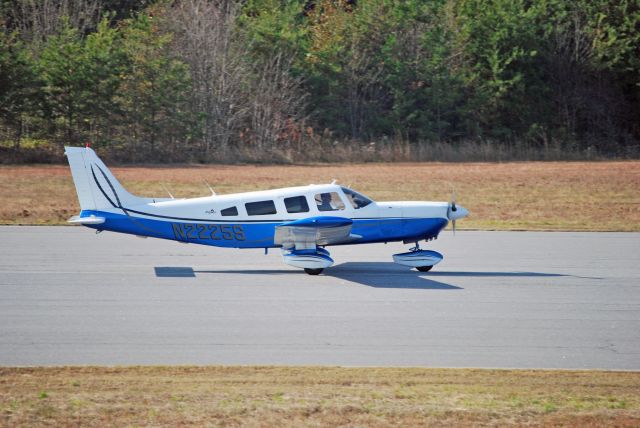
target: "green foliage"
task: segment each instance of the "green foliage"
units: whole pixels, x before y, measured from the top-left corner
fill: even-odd
[[[537,53],[535,20],[537,16],[537,7],[524,0],[459,0],[456,5],[455,13],[457,40],[464,58],[461,74],[467,93],[471,94],[470,104],[474,126],[480,137],[485,136],[492,138],[509,138],[521,133],[526,127],[527,106],[522,103],[527,91],[535,78],[535,62]]]
[[[189,93],[189,77],[186,65],[172,57],[169,49],[172,36],[159,30],[149,15],[139,14],[134,18],[122,21],[118,27],[111,26],[109,16],[105,17],[94,32],[84,37],[66,22],[59,34],[49,38],[35,63],[36,74],[41,80],[39,91],[43,98],[43,116],[57,139],[64,143],[76,144],[88,141],[99,143],[118,142],[131,145],[148,143],[153,153],[160,135],[175,142],[185,139],[190,124],[184,106]],[[3,36],[2,51],[3,63],[11,62],[7,69],[7,79],[12,81],[15,91],[5,94],[13,99],[29,86],[8,73],[17,74],[25,79],[30,78],[23,53],[10,55],[21,47],[17,41],[11,50],[5,49],[7,36]],[[19,110],[19,106],[14,106],[12,110]]]
[[[39,110],[38,77],[34,69],[34,65],[26,49],[17,39],[15,34],[0,33],[0,121],[13,130],[16,148],[19,144],[22,133],[22,125],[29,114],[36,114]]]
[[[447,25],[449,12],[444,6],[443,2],[435,1],[430,2],[413,1],[400,3],[394,11],[392,19],[400,25],[386,41],[383,47],[386,81],[393,95],[392,117],[398,132],[410,140],[445,140],[457,135],[464,135],[464,118],[468,116],[463,104],[463,80],[460,71],[459,55],[456,51],[454,33]]]
[[[60,34],[49,39],[42,51],[37,64],[39,74],[43,81],[43,92],[45,96],[49,118],[54,121],[63,122],[66,140],[72,143],[79,141],[78,130],[86,117],[85,109],[89,101],[87,89],[92,83],[92,76],[89,69],[83,41],[77,31],[66,22]]]
[[[118,96],[121,90],[123,76],[127,71],[127,58],[120,32],[115,28],[109,27],[108,19],[104,18],[100,23],[96,32],[87,36],[84,46],[84,53],[86,72],[89,80],[84,88],[87,101],[84,111],[86,115],[85,120],[90,126],[92,131],[91,138],[94,142],[104,139],[108,139],[111,135],[111,124],[115,121],[122,121],[125,112],[118,100]]]
[[[111,0],[102,2],[103,20],[80,31],[63,17],[61,28],[42,45],[30,46],[22,30],[17,2],[0,2],[0,137],[18,146],[21,139],[44,139],[61,143],[94,142],[126,148],[127,159],[215,159],[216,144],[224,154],[235,148],[241,152],[261,134],[261,147],[287,146],[304,152],[305,144],[321,144],[338,139],[366,142],[439,143],[487,142],[512,147],[559,147],[616,154],[636,153],[640,136],[640,9],[639,0],[537,0],[249,0],[241,2],[194,0],[188,2]],[[188,25],[205,5],[218,16]],[[183,14],[177,26],[174,11],[189,7]],[[204,48],[209,56],[197,55]],[[26,25],[33,30],[37,20]],[[68,3],[82,8],[83,2]]]
[[[140,14],[134,19],[128,20],[123,30],[123,47],[127,60],[126,72],[121,74],[120,102],[127,116],[125,127],[130,136],[130,144],[141,143],[148,143],[152,154],[156,149],[160,136],[174,144],[188,134],[188,114],[185,110],[190,84],[187,66],[179,60],[172,58],[169,49],[172,36],[161,32],[151,16]]]
[[[306,51],[306,38],[307,29],[303,24],[304,1],[296,0],[248,0],[243,8],[243,12],[239,19],[239,29],[243,32],[253,54],[258,57],[269,56],[275,51],[284,52],[295,55]]]

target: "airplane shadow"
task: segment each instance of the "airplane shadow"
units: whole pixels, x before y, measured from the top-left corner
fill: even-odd
[[[402,289],[443,290],[459,290],[464,288],[458,286],[430,279],[427,273],[418,272],[391,262],[347,262],[332,267],[324,271],[327,277],[329,276],[375,288]]]
[[[475,277],[479,278],[494,277],[498,278],[503,277],[523,278],[528,277],[567,277],[572,275],[553,273],[527,272],[481,272],[465,271],[461,272],[443,271],[437,271],[425,273],[418,272],[391,262],[347,262],[332,267],[325,270],[323,275],[375,288],[403,289],[442,290],[460,290],[462,287],[437,280],[434,278]],[[296,275],[302,278],[307,277],[301,271],[288,269],[230,270],[195,270],[191,267],[155,267],[156,277],[186,278],[195,278],[197,274],[214,274],[265,275]]]
[[[512,272],[477,272],[469,271],[459,272],[437,271],[429,272],[428,275],[434,277],[488,277],[570,277],[584,279],[602,280],[602,277],[595,277],[579,276],[567,274],[531,272],[522,271]]]
[[[226,269],[216,270],[195,270],[191,267],[154,267],[156,277],[171,277],[175,278],[184,277],[194,277],[198,274],[233,274],[256,275],[288,274],[294,275],[300,275],[301,271],[295,270],[289,270],[283,269],[279,270],[275,269],[267,270],[263,269],[257,270],[253,269],[241,270]]]
[[[154,268],[156,277],[168,277],[172,278],[183,277],[191,277],[195,278],[195,273],[192,267],[159,267],[157,266]]]
[[[298,270],[274,269],[252,269],[248,270],[197,270],[193,272],[200,274],[214,274],[221,273],[245,275],[259,275],[288,274],[293,275],[303,273],[302,271]]]
[[[326,270],[324,275],[375,288],[450,290],[463,289],[460,287],[429,279],[418,272],[409,270],[394,263],[351,262],[338,265]],[[307,279],[307,275],[300,270],[266,270],[262,269],[258,270],[195,270],[191,267],[161,267],[157,266],[154,271],[157,278],[195,278],[197,274],[227,274],[250,275],[266,275],[283,274],[297,276],[301,279]]]

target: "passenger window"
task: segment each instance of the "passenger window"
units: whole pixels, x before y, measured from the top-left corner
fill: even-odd
[[[277,213],[274,202],[271,200],[263,201],[247,203],[245,205],[248,215],[268,215]]]
[[[296,197],[292,197],[283,199],[288,213],[300,213],[309,211],[309,207],[305,196],[298,196]]]
[[[221,215],[224,216],[237,216],[238,214],[238,212],[237,207],[233,206],[234,207],[231,207],[221,210]]]
[[[345,206],[339,196],[337,192],[332,192],[328,193],[315,194],[315,199],[319,211],[327,211],[344,210]]]

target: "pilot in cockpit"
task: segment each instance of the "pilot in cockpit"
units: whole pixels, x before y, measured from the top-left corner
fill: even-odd
[[[322,193],[321,196],[321,201],[318,205],[318,210],[321,211],[331,211],[335,210],[331,203],[332,198],[330,193]]]

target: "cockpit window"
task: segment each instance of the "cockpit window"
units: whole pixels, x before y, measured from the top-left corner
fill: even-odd
[[[341,188],[349,201],[352,205],[356,209],[362,208],[372,203],[372,200],[365,196],[346,187],[341,187]]]
[[[315,194],[315,200],[319,211],[329,211],[344,210],[345,206],[339,196],[337,192],[329,192],[325,193]]]

